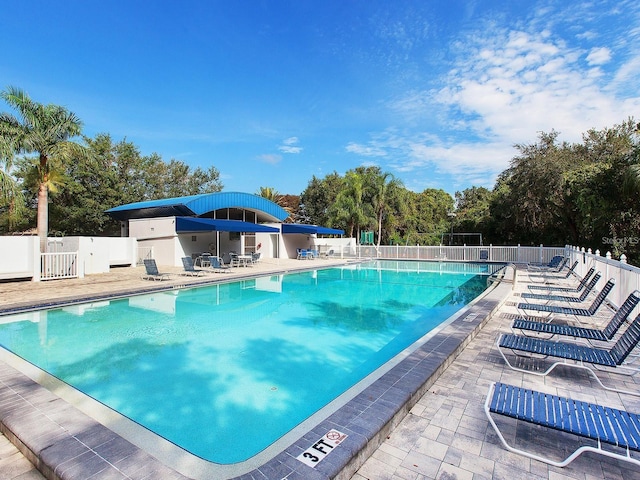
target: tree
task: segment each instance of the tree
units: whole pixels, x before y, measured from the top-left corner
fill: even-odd
[[[277,190],[271,187],[260,187],[256,193],[259,196],[267,199],[283,208],[287,212],[289,216],[290,219],[294,212],[285,200],[284,196],[280,194]]]
[[[0,94],[4,101],[19,112],[19,119],[8,113],[0,115],[0,133],[3,152],[11,151],[16,154],[37,154],[38,158],[34,168],[38,183],[37,204],[37,229],[40,240],[40,250],[46,252],[48,229],[48,193],[50,188],[55,185],[56,169],[61,168],[73,155],[81,153],[81,147],[69,139],[81,134],[82,124],[77,116],[63,107],[50,104],[46,105],[32,101],[24,91],[14,87],[9,87]]]
[[[143,157],[135,145],[125,140],[115,143],[108,134],[98,134],[94,139],[84,137],[86,145],[86,155],[74,157],[72,161],[66,163],[63,172],[64,179],[56,193],[51,191],[52,201],[50,215],[51,226],[64,234],[82,235],[119,234],[119,225],[104,212],[115,206],[134,202],[214,192],[221,190],[218,170],[212,166],[206,171],[198,167],[194,171],[182,161],[173,159],[167,163],[156,153]],[[25,186],[30,184],[29,176],[25,175]]]
[[[398,243],[428,245],[439,245],[443,233],[449,230],[450,224],[448,213],[453,210],[454,202],[453,197],[441,189],[426,189],[419,193],[408,191],[403,192],[405,209],[399,224],[399,230],[403,233],[402,237],[396,240]]]
[[[348,171],[344,178],[343,186],[328,210],[328,225],[337,228],[343,228],[349,232],[349,236],[353,237],[355,231],[359,234],[361,227],[366,226],[371,216],[372,211],[371,206],[364,201],[365,193],[364,177],[353,171]]]
[[[0,165],[5,164],[0,170],[0,211],[6,219],[7,230],[12,230],[20,221],[25,211],[25,200],[20,185],[11,174],[12,164],[12,155],[7,152],[6,157],[0,156]]]
[[[463,232],[476,233],[481,233],[486,239],[489,232],[490,208],[492,192],[484,187],[472,187],[455,193],[456,205],[455,216],[455,224],[456,228]]]
[[[394,207],[398,207],[403,204],[397,201],[400,199],[399,192],[404,185],[390,173],[383,173],[378,170],[373,176],[372,189],[372,199],[373,209],[376,216],[378,231],[378,236],[377,245],[379,248],[383,235],[383,220],[388,219],[392,211],[393,213]]]
[[[343,179],[335,170],[333,173],[326,175],[323,179],[319,179],[314,175],[306,188],[301,194],[300,199],[300,216],[303,223],[319,225],[328,225],[329,218],[328,213],[330,206],[334,203],[339,192],[343,186]]]

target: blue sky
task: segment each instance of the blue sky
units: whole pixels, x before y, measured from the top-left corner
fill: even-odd
[[[264,185],[283,193],[300,194],[314,175],[321,178],[335,170],[340,174],[361,165],[375,165],[399,178],[410,189],[441,188],[450,193],[474,186],[490,187],[515,154],[514,144],[536,142],[538,132],[560,131],[560,140],[580,141],[583,131],[617,125],[630,116],[640,118],[640,3],[635,0],[600,1],[544,0],[479,1],[332,0],[160,1],[0,1],[0,88],[23,87],[35,101],[64,105],[82,119],[86,136],[109,133],[116,142],[126,137],[146,155],[156,152],[167,161],[174,158],[203,169],[213,165],[219,170],[225,191],[255,192]]]

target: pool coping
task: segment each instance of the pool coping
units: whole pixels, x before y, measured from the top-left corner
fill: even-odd
[[[446,326],[340,408],[270,460],[248,473],[235,477],[242,480],[257,479],[349,479],[402,419],[481,328],[495,310],[500,307],[512,290],[516,270],[507,266],[505,280],[497,283],[474,301]],[[132,444],[4,362],[0,362],[0,383],[4,388],[0,390],[0,429],[48,479],[149,479],[153,478],[182,479],[189,478],[168,467],[148,453]],[[296,458],[331,430],[337,430],[347,435],[343,442],[312,469]],[[147,289],[155,292],[176,289],[172,286]]]

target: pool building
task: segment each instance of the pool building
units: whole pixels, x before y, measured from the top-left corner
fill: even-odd
[[[326,242],[322,241],[323,236],[340,237],[344,234],[343,230],[313,225],[287,223],[290,214],[277,204],[260,196],[238,192],[218,192],[182,197],[132,203],[112,208],[106,212],[113,218],[121,222],[121,236],[136,237],[139,248],[148,250],[160,265],[180,266],[182,257],[205,253],[221,257],[225,262],[229,263],[229,252],[244,254],[259,253],[262,258],[296,258],[298,249],[315,249],[321,254],[327,253]],[[355,239],[331,238],[331,245],[355,246]]]

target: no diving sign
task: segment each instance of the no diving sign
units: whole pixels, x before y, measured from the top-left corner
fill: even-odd
[[[336,430],[332,429],[297,457],[301,462],[313,468],[331,452],[338,445],[347,438],[347,435]]]

